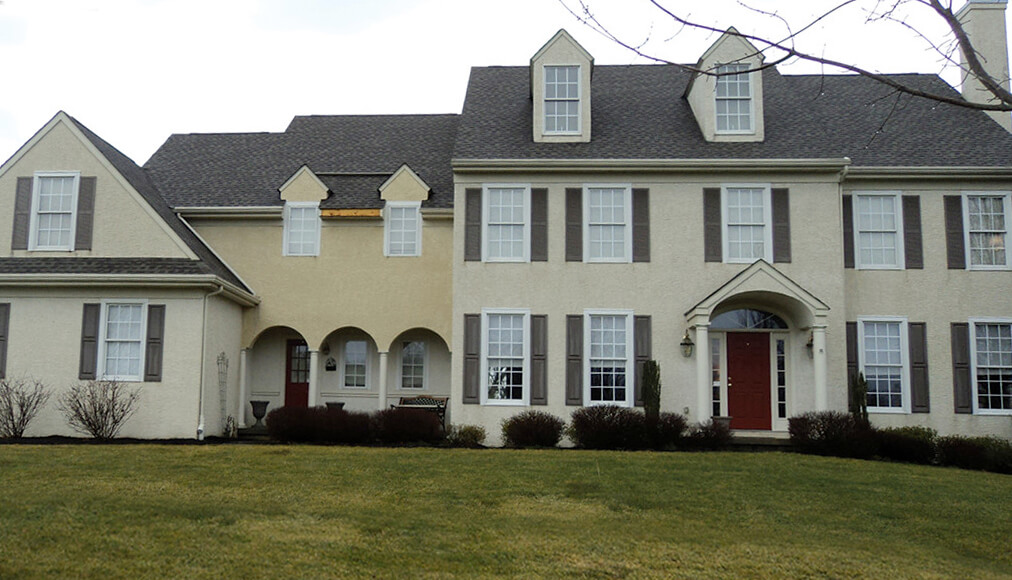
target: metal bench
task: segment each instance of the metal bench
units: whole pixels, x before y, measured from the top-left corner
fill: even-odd
[[[448,397],[440,397],[421,395],[422,396],[401,397],[398,404],[391,405],[391,408],[400,408],[424,410],[435,413],[439,419],[443,428],[445,429],[445,415]]]

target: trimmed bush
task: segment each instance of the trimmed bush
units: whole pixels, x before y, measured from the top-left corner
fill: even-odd
[[[286,442],[308,442],[354,444],[364,444],[372,441],[370,416],[366,413],[319,407],[308,408],[302,407],[282,407],[269,412],[266,418],[266,424],[269,435],[273,439]]]
[[[643,449],[650,446],[651,441],[648,432],[644,413],[636,409],[609,405],[599,405],[580,408],[573,413],[570,427],[568,432],[570,437],[578,447],[589,449]]]
[[[952,466],[968,469],[990,471],[1001,473],[1012,474],[1012,442],[995,437],[971,437],[955,435],[937,438],[938,460],[939,464],[945,466]]]
[[[377,439],[381,442],[387,444],[436,443],[445,438],[440,420],[434,413],[425,410],[402,408],[391,408],[378,412],[374,417],[374,428]]]
[[[517,448],[534,447],[555,447],[561,439],[565,424],[563,420],[547,412],[533,410],[529,410],[502,420],[502,435],[504,446]]]
[[[465,425],[455,426],[451,425],[447,432],[446,439],[447,444],[451,447],[478,448],[482,447],[486,438],[486,431],[483,427],[475,425]]]
[[[711,418],[707,422],[696,424],[692,429],[688,437],[685,441],[687,447],[691,449],[716,451],[728,449],[732,441],[733,436],[729,427],[726,423],[720,421],[716,421]]]
[[[665,449],[676,448],[682,444],[685,432],[687,428],[687,421],[684,416],[676,413],[664,412],[659,414],[658,421],[652,426],[648,425],[648,429],[652,430],[654,448],[659,449]]]
[[[930,464],[935,461],[937,432],[933,429],[919,426],[911,426],[907,427],[878,429],[875,433],[878,443],[878,453],[881,457],[896,461],[923,464]]]
[[[877,452],[877,440],[873,430],[863,425],[861,421],[850,414],[833,411],[823,411],[806,413],[789,418],[789,430],[791,442],[800,452],[841,457],[872,458]]]

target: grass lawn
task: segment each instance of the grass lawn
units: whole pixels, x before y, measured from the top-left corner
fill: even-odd
[[[926,577],[979,578],[1012,577],[1012,477],[988,473],[776,453],[686,453],[405,449],[238,445],[178,446],[149,445],[0,445],[0,578],[291,578],[523,576],[743,578],[748,577]]]

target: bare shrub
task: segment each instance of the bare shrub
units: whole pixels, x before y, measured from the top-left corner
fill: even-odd
[[[0,438],[21,438],[29,424],[49,399],[50,393],[43,383],[36,379],[27,377],[0,379]]]
[[[139,392],[127,388],[124,384],[114,381],[91,381],[84,383],[78,383],[60,397],[59,406],[71,427],[78,432],[103,441],[114,438],[127,420],[136,410],[140,396]]]

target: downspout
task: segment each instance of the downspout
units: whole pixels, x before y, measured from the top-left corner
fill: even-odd
[[[203,441],[205,432],[205,419],[203,406],[206,360],[206,355],[205,351],[207,339],[206,335],[208,326],[207,321],[207,306],[209,298],[219,295],[225,290],[223,284],[218,284],[217,290],[206,294],[203,299],[203,312],[202,319],[201,354],[200,377],[198,403],[198,423],[196,436],[198,440]]]

